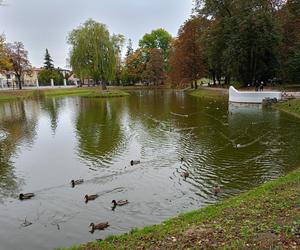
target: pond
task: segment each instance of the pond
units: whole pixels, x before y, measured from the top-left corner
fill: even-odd
[[[109,235],[126,233],[132,229],[159,223],[179,213],[196,209],[250,189],[266,181],[283,175],[300,165],[300,120],[282,112],[257,105],[228,105],[228,100],[221,98],[196,98],[180,92],[165,90],[132,91],[130,97],[109,99],[92,99],[81,97],[48,98],[40,101],[30,100],[0,103],[0,248],[10,250],[29,249],[33,250],[50,249],[92,241]],[[90,234],[88,225],[92,222],[104,222],[108,220],[111,225],[108,229]],[[129,199],[129,204],[112,211],[110,202],[114,199]],[[22,201],[17,199],[20,192],[33,192],[37,195],[31,200]],[[98,194],[100,198],[87,203],[83,202],[85,194]],[[70,180],[84,178],[84,184],[71,188]],[[214,196],[213,187],[217,184],[221,185],[221,194]],[[181,174],[185,169],[191,174],[185,181]],[[130,166],[130,160],[141,160],[139,165]]]

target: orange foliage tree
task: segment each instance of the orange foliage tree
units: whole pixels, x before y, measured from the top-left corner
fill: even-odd
[[[208,71],[207,62],[202,42],[202,37],[204,33],[208,26],[208,20],[198,17],[193,17],[185,22],[183,26],[179,30],[177,39],[173,42],[173,49],[171,54],[169,78],[173,85],[183,87],[190,83],[192,88],[194,87],[197,88],[197,81],[202,78],[206,76]]]

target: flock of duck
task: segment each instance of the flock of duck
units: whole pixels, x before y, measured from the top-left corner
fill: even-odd
[[[108,222],[100,222],[102,223],[94,224],[96,223],[91,223],[89,227],[91,227],[91,233],[94,233],[95,230],[103,230],[110,226]],[[113,204],[112,208],[113,212],[117,206],[123,206],[129,203],[129,201],[127,200],[121,200],[115,201],[117,200],[112,200],[112,204]],[[27,200],[32,198],[36,195],[33,193],[23,193],[19,194],[19,199],[22,200]],[[88,203],[90,201],[96,200],[99,196],[98,194],[88,195],[87,193],[84,197],[86,203]],[[71,183],[73,189],[76,185],[78,185],[84,183],[84,181],[83,179],[79,179],[77,180],[71,180]],[[25,225],[31,225],[32,223],[28,224]]]
[[[110,226],[108,222],[102,222],[97,224],[91,223],[89,227],[91,227],[91,233],[94,233],[95,230],[103,230]],[[129,203],[129,201],[127,200],[121,200],[115,201],[117,200],[112,200],[112,210],[114,211],[117,206],[123,206]],[[36,195],[33,193],[23,193],[19,194],[19,199],[22,200],[27,200],[32,198]],[[87,193],[84,197],[86,204],[90,201],[96,200],[99,196],[98,194],[88,195]],[[71,180],[72,189],[73,188],[77,185],[84,183],[84,179],[79,179],[77,180]],[[213,189],[214,194],[217,195],[221,192],[221,187],[217,184]],[[179,174],[184,178],[185,181],[189,176],[189,172],[185,170]],[[141,163],[138,159],[137,161],[131,160],[130,163],[131,166],[136,165]],[[183,162],[185,158],[181,157],[181,162]]]

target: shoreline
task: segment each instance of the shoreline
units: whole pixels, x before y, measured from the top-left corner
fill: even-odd
[[[297,249],[300,245],[300,208],[299,190],[300,188],[300,169],[297,169],[287,175],[268,182],[254,189],[225,200],[216,204],[208,206],[198,210],[176,216],[158,225],[150,226],[143,229],[132,230],[130,233],[117,236],[111,236],[102,241],[84,244],[67,248],[61,248],[61,250],[82,250],[115,249],[187,249],[191,248],[210,249],[265,249],[282,248]]]
[[[29,89],[15,90],[6,90],[0,91],[0,102],[19,100],[49,97],[74,96],[81,96],[99,98],[103,98],[120,97],[129,96],[129,93],[120,89],[110,88],[104,90],[100,87],[89,87],[79,88],[73,87],[75,88],[59,88],[51,89],[51,88],[28,90]]]
[[[297,169],[284,176],[278,178],[267,182],[261,185],[256,188],[224,200],[218,203],[191,212],[180,214],[160,224],[146,227],[142,229],[136,229],[124,235],[111,236],[102,241],[78,245],[68,248],[60,248],[63,250],[82,250],[117,249],[191,249],[195,248],[204,249],[289,249],[298,249],[300,245],[300,198],[299,194],[300,186],[300,168]],[[188,90],[188,94],[194,96],[202,98],[211,98],[224,97],[226,91],[217,91],[214,89],[201,88],[197,90]],[[287,102],[275,105],[287,105],[287,107],[298,107],[293,110],[289,110],[290,114],[300,117],[300,99],[295,99],[295,105],[289,106]]]
[[[300,99],[292,99],[294,100],[290,100],[280,103],[278,103],[271,106],[276,109],[294,116],[300,118]]]

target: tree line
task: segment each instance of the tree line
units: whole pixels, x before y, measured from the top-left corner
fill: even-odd
[[[139,82],[158,85],[168,82],[177,87],[196,87],[201,78],[210,78],[213,84],[229,84],[233,81],[238,82],[245,86],[254,85],[261,81],[277,83],[281,82],[290,83],[300,83],[300,0],[195,0],[195,5],[192,16],[180,27],[177,37],[173,38],[165,29],[158,29],[144,35],[139,42],[139,46],[135,51],[132,47],[132,43],[129,39],[125,58],[121,59],[121,52],[125,39],[120,35],[110,35],[105,25],[89,20],[81,26],[71,32],[68,41],[71,46],[70,57],[70,64],[75,73],[83,78],[89,77],[96,81],[106,81],[118,84],[131,84]]]
[[[110,34],[106,25],[90,19],[70,32],[67,38],[70,49],[68,63],[76,77],[80,79],[82,83],[86,80],[91,81],[95,84],[108,84],[127,85],[136,83],[153,84],[157,86],[169,82],[175,87],[196,87],[202,78],[210,78],[213,84],[229,84],[233,81],[241,83],[245,86],[254,85],[258,82],[267,81],[290,83],[300,83],[300,0],[195,0],[193,15],[180,27],[177,37],[173,38],[167,31],[161,28],[145,34],[140,40],[137,48],[133,50],[132,41],[128,41],[125,57],[121,56],[125,43],[125,36],[118,34]],[[6,43],[4,36],[0,36],[0,70],[13,70],[20,88],[23,74],[31,68],[28,58],[28,53],[21,42]],[[46,50],[44,70],[38,75],[41,82],[49,81],[50,77],[60,83],[63,79],[61,73],[55,69],[48,50]]]

